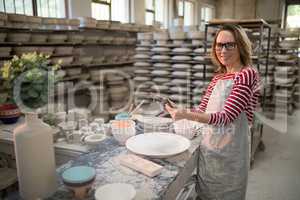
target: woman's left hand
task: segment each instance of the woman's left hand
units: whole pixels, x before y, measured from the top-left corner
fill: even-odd
[[[173,108],[168,105],[167,103],[165,106],[165,107],[167,111],[168,111],[172,118],[172,119],[176,121],[181,119],[185,119],[187,116],[187,110],[183,109]]]

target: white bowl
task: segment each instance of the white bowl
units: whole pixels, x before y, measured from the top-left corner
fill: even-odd
[[[127,140],[128,139],[136,134],[135,123],[133,120],[114,120],[112,121],[111,122],[111,128],[113,137],[118,141],[120,145],[125,145],[125,144]],[[124,127],[121,127],[121,124],[128,124],[128,126],[124,125]]]
[[[93,134],[89,135],[84,138],[84,142],[88,145],[94,146],[98,144],[106,138],[107,137],[103,134]]]
[[[173,124],[175,133],[179,135],[183,136],[189,139],[192,139],[197,133],[197,124],[201,124],[199,123],[185,119],[183,119],[181,120],[175,121]]]
[[[107,184],[103,186],[96,189],[95,194],[95,199],[98,200],[133,200],[136,195],[136,192],[133,186],[129,184],[121,183],[114,183],[112,184]]]

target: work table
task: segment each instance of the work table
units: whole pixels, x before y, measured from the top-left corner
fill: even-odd
[[[153,161],[163,166],[163,170],[158,176],[151,178],[121,165],[118,161],[118,156],[129,153],[125,146],[120,146],[114,138],[108,137],[98,146],[96,151],[81,155],[76,160],[72,160],[58,168],[58,174],[60,174],[66,169],[72,166],[87,165],[95,168],[97,173],[96,178],[88,197],[87,200],[92,200],[96,188],[106,184],[119,182],[132,184],[135,188],[137,192],[137,197],[135,198],[140,200],[144,199],[161,199],[174,200],[190,177],[195,169],[197,156],[197,149],[199,146],[200,137],[193,139],[191,143],[191,147],[186,152],[166,159],[150,159]],[[65,200],[72,199],[72,193],[64,187],[60,179],[60,185],[58,191],[51,197],[46,200]]]

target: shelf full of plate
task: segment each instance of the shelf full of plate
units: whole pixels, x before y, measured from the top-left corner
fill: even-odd
[[[122,24],[118,22],[103,21],[90,18],[69,19],[47,18],[36,17],[14,14],[10,14],[0,13],[0,67],[7,60],[11,59],[15,55],[21,56],[24,53],[34,52],[46,54],[50,56],[50,63],[54,64],[59,63],[63,67],[57,72],[61,80],[57,85],[56,90],[56,96],[70,95],[76,85],[82,82],[87,86],[87,83],[96,88],[97,93],[106,92],[100,103],[106,105],[107,110],[113,110],[121,105],[120,99],[127,101],[121,94],[126,95],[129,88],[125,89],[122,87],[128,86],[124,83],[125,77],[132,76],[134,47],[136,43],[136,35],[137,31],[150,31],[154,27],[131,24]],[[90,96],[91,91],[84,92],[81,90],[76,94],[83,96],[75,105],[86,106],[84,99]],[[112,78],[113,74],[112,70],[124,72],[125,76],[121,75],[118,79]],[[104,84],[100,85],[100,74],[107,74],[103,79]]]
[[[275,95],[276,113],[284,113],[291,114],[294,112],[295,108],[299,107],[299,59],[300,37],[300,29],[289,30],[285,30],[281,29],[277,34],[278,42],[274,49],[276,53],[275,58],[276,62],[275,73],[275,84],[276,88]]]
[[[151,33],[138,33],[138,40],[139,43],[136,48],[136,55],[134,56],[136,69],[135,72],[135,92],[137,100],[150,103],[155,95],[158,94],[169,98],[178,104],[185,107],[198,106],[201,99],[202,94],[208,82],[205,82],[205,76],[204,65],[208,65],[210,62],[209,58],[204,54],[203,41],[204,33],[197,30],[191,30],[188,32],[184,32],[182,28],[176,31],[168,30],[163,30]],[[209,79],[213,76],[213,68],[210,64],[211,71]]]

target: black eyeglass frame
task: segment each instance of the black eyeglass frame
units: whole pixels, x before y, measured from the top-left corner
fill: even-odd
[[[215,48],[216,51],[221,51],[223,48],[224,46],[226,50],[230,51],[236,48],[237,44],[236,42],[228,42],[226,43],[216,43]]]

